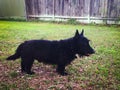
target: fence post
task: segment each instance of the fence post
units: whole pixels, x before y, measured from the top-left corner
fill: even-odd
[[[90,7],[90,1],[92,0],[88,0],[88,16],[87,19],[89,24],[90,22],[90,9],[91,5]]]
[[[27,5],[27,0],[24,0],[24,6],[25,18],[27,22],[28,20],[27,9],[26,3]]]
[[[55,20],[55,0],[53,0],[53,20]]]
[[[87,20],[88,18],[88,23],[90,23],[90,15],[88,13],[88,17]]]

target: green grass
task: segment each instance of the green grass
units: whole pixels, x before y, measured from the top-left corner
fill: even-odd
[[[59,24],[43,22],[28,22],[6,21],[0,21],[0,90],[4,90],[19,89],[20,86],[22,90],[31,90],[40,89],[44,90],[48,89],[53,90],[53,89],[58,90],[62,89],[63,90],[80,90],[84,89],[89,90],[87,89],[96,90],[120,90],[120,26],[112,25],[107,26],[101,25],[77,25]],[[8,62],[4,59],[8,56],[14,53],[18,45],[22,42],[26,40],[35,39],[41,39],[56,40],[65,39],[74,36],[75,30],[78,29],[81,31],[81,29],[85,29],[85,36],[89,39],[91,40],[91,44],[95,49],[96,53],[93,55],[89,57],[79,58],[77,59],[65,69],[71,74],[65,77],[60,76],[57,74],[55,72],[54,66],[41,64],[42,63],[35,62],[33,69],[38,73],[34,76],[21,75],[20,70],[20,59],[13,62]]]

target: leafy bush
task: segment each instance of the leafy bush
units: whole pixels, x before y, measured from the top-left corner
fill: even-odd
[[[68,19],[67,23],[70,24],[76,25],[80,23],[77,21],[75,20],[77,19]]]

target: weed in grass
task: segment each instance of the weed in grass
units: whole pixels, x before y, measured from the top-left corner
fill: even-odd
[[[69,69],[68,73],[69,72],[72,74],[77,74],[77,68],[73,66],[69,66],[68,69],[69,67],[68,71]]]
[[[10,86],[6,84],[2,83],[1,85],[0,83],[0,90],[10,90]]]
[[[14,84],[10,83],[12,84],[4,83],[0,83],[0,90],[16,90],[18,88],[17,85],[18,84]]]
[[[99,64],[98,69],[98,74],[102,74],[100,75],[103,76],[108,77],[109,71],[107,70],[109,69],[103,66],[100,66]]]
[[[17,72],[13,71],[10,73],[10,77],[15,78],[19,75]]]

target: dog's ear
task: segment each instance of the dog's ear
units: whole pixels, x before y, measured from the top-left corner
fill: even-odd
[[[76,30],[75,37],[79,36],[79,32],[77,28]]]
[[[82,31],[80,35],[84,36],[84,29],[82,29]]]

